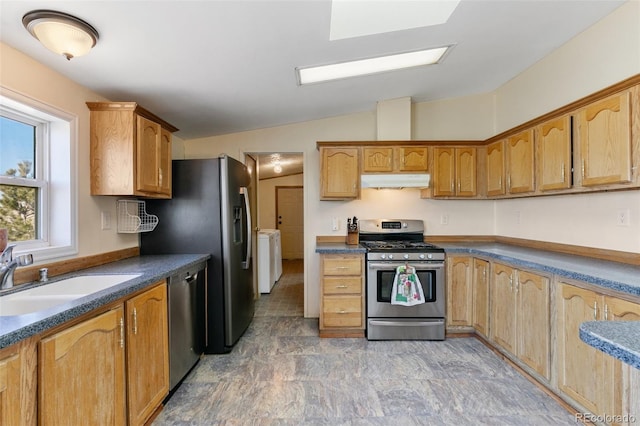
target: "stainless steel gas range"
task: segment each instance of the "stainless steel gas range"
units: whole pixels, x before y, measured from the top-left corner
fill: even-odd
[[[360,244],[367,249],[366,260],[366,281],[367,339],[372,340],[445,340],[445,249],[424,242],[424,225],[422,220],[378,219],[376,220],[360,220]],[[405,265],[414,267],[423,290],[425,303],[412,306],[395,305],[390,302],[397,267]]]

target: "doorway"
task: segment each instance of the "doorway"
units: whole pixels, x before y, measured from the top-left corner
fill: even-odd
[[[255,160],[257,201],[255,205],[257,213],[256,229],[262,231],[276,229],[280,231],[282,262],[282,274],[269,293],[260,293],[256,309],[256,316],[304,316],[304,186],[303,153],[252,152],[246,154]]]

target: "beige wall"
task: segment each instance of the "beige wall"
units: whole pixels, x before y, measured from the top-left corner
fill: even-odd
[[[84,256],[137,246],[138,242],[137,234],[118,234],[116,222],[116,197],[90,197],[89,160],[89,111],[85,103],[87,101],[100,101],[107,100],[35,61],[7,45],[0,43],[0,86],[4,87],[77,116],[78,130],[76,159],[78,173],[76,178],[77,190],[78,256]],[[111,212],[112,230],[101,230],[101,211]]]

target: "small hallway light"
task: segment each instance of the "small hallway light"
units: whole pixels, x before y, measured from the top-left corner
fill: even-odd
[[[23,15],[22,22],[26,29],[48,49],[57,54],[65,56],[67,60],[87,54],[96,43],[99,37],[98,33],[91,25],[80,19],[65,13],[49,10],[35,10]]]

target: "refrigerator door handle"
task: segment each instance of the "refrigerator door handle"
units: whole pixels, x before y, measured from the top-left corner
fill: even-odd
[[[252,231],[251,216],[248,189],[247,187],[240,187],[240,193],[244,195],[245,206],[246,218],[246,225],[247,223],[246,232],[247,250],[246,255],[246,259],[242,261],[242,269],[249,269],[251,261],[251,253]]]

